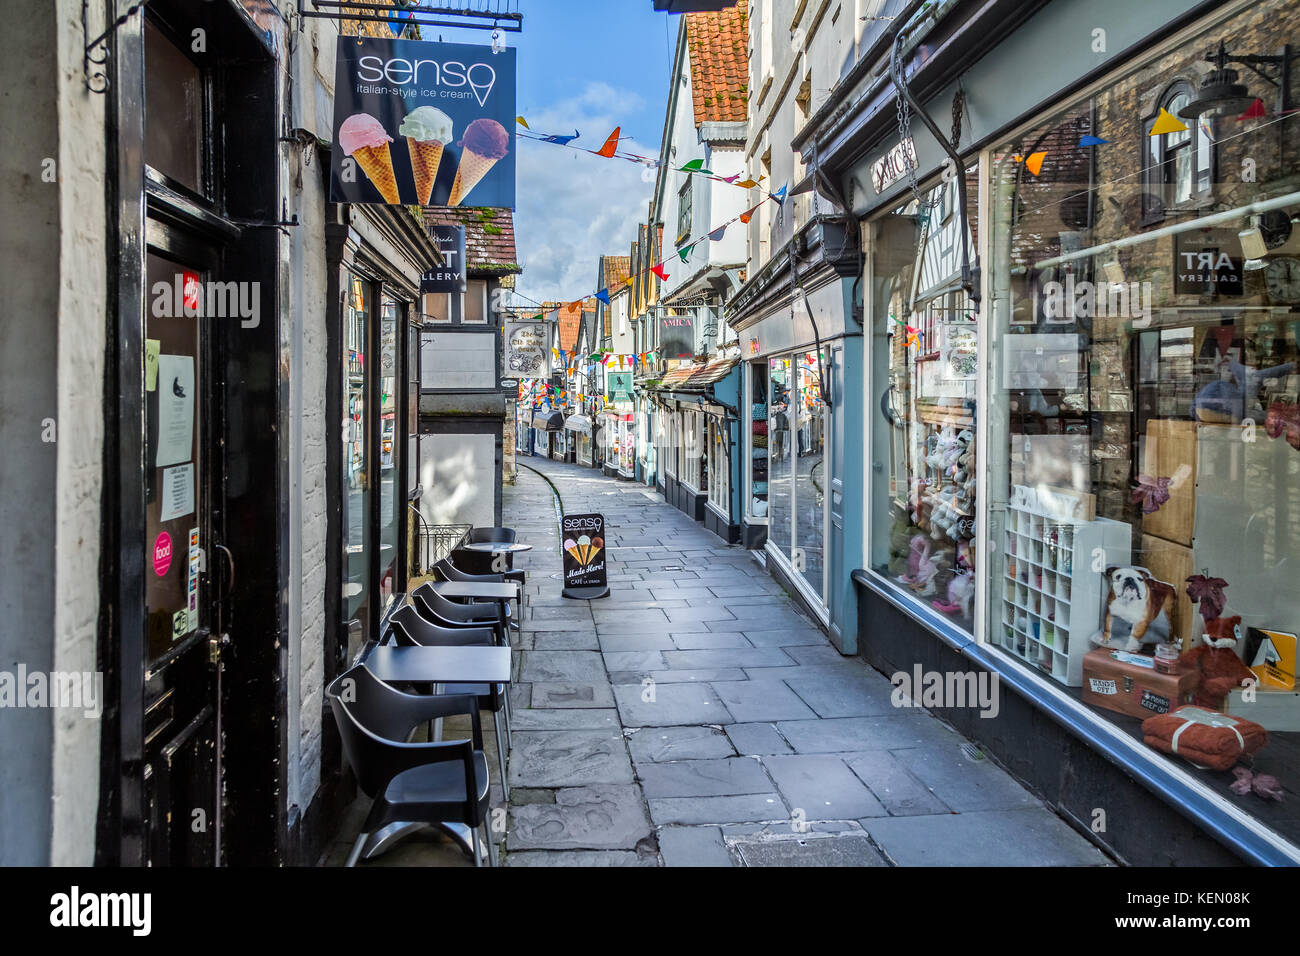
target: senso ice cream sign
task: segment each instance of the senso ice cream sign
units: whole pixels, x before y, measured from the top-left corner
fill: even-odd
[[[489,46],[372,38],[340,37],[337,44],[334,134],[330,198],[335,202],[423,205],[515,207],[515,52],[512,48],[495,55]]]

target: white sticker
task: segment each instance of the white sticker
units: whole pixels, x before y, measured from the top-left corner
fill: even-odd
[[[1104,695],[1113,695],[1117,694],[1116,680],[1089,678],[1090,690],[1094,693]]]
[[[163,469],[160,521],[166,521],[188,516],[195,511],[195,473],[193,461],[184,464]]]

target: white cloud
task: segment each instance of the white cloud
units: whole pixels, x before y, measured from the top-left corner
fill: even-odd
[[[653,184],[653,172],[643,177],[643,166],[620,159],[608,159],[561,146],[520,139],[517,166],[517,207],[515,218],[518,259],[523,268],[517,292],[534,300],[569,300],[595,293],[599,255],[626,255],[636,235],[637,224],[645,217]],[[639,96],[600,82],[588,84],[580,93],[547,109],[524,114],[533,131],[569,135],[576,128],[582,135],[574,144],[597,150],[614,127],[644,104]],[[658,155],[658,144],[651,146],[626,138],[620,141],[620,149],[648,156]],[[635,131],[623,129],[622,136],[634,135]]]

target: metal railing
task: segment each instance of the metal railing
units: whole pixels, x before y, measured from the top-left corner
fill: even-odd
[[[469,523],[459,524],[431,524],[425,520],[417,508],[412,505],[411,509],[417,520],[417,541],[415,559],[415,567],[411,570],[414,576],[424,575],[438,561],[448,556],[453,550],[464,542],[473,526]]]

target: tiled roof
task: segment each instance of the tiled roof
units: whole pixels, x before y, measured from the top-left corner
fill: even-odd
[[[423,208],[426,225],[464,225],[466,229],[466,255],[470,272],[515,273],[523,271],[517,262],[513,216],[511,210],[488,207],[451,207],[432,206]]]
[[[746,1],[741,0],[734,7],[716,12],[683,13],[690,61],[695,125],[713,121],[740,122],[747,120],[748,72],[748,32]]]
[[[558,316],[560,343],[560,348],[567,353],[571,353],[577,345],[582,319],[582,301],[575,301],[566,304],[558,309]]]
[[[622,286],[630,274],[631,256],[607,256],[603,256],[604,266],[604,274],[602,278],[603,286],[613,292],[618,291]]]

